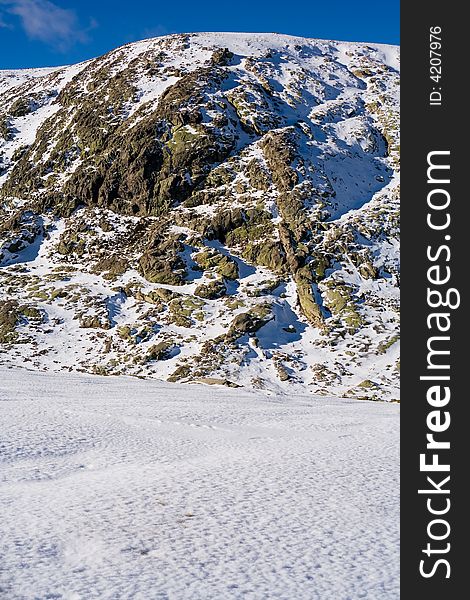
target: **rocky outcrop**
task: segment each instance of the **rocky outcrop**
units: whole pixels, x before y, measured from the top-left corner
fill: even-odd
[[[235,317],[230,325],[227,335],[227,339],[236,339],[243,335],[256,333],[259,329],[265,325],[270,319],[257,315],[259,314],[245,313],[241,313]]]

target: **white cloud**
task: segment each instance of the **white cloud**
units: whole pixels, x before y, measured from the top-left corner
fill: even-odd
[[[0,4],[5,6],[7,12],[18,17],[24,30],[29,37],[49,44],[59,49],[65,49],[77,42],[86,42],[88,38],[86,29],[81,28],[74,10],[61,8],[49,0],[0,0]]]

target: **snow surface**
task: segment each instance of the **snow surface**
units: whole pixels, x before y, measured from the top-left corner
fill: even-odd
[[[10,600],[53,599],[288,599],[355,600],[360,598],[382,600],[398,598],[398,435],[399,405],[307,396],[282,397],[259,391],[221,389],[206,386],[169,384],[130,378],[30,372],[0,367],[0,429],[2,468],[0,495],[2,554],[1,561],[0,596]]]

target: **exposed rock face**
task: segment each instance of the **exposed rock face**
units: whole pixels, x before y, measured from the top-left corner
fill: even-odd
[[[192,34],[169,36],[128,45],[77,66],[0,75],[0,274],[4,281],[3,302],[34,303],[49,316],[40,324],[5,316],[3,342],[14,353],[21,332],[36,331],[37,365],[41,367],[42,328],[52,332],[67,331],[68,313],[84,340],[93,338],[94,359],[79,358],[80,367],[95,372],[134,372],[181,379],[194,377],[246,382],[260,378],[261,363],[274,364],[275,385],[306,386],[321,392],[331,389],[319,377],[311,355],[318,351],[331,370],[340,369],[338,390],[352,390],[368,356],[386,346],[390,372],[370,374],[385,391],[393,388],[396,376],[398,200],[398,52],[397,48],[308,40],[270,34]],[[124,337],[116,332],[124,326],[130,328]],[[283,357],[293,354],[288,367]],[[282,337],[274,342],[276,327]]]
[[[227,334],[228,338],[236,339],[241,336],[248,334],[255,334],[260,328],[266,324],[269,319],[263,318],[255,313],[256,314],[246,313],[241,313],[235,317],[231,324]]]

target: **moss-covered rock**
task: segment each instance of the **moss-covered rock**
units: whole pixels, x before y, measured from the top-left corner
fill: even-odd
[[[139,270],[144,277],[151,283],[156,283],[172,285],[183,285],[185,274],[185,265],[181,258],[177,256],[169,257],[153,254],[150,252],[145,252],[139,260]]]
[[[378,384],[368,379],[366,379],[359,383],[357,387],[366,390],[374,390],[378,388]]]
[[[0,300],[0,344],[9,344],[13,343],[18,339],[18,335],[16,331],[16,327],[19,323],[20,315],[19,307],[17,302],[13,300]]]
[[[13,117],[21,117],[31,112],[31,102],[29,98],[25,97],[21,97],[16,100],[12,104],[9,109],[9,114]]]
[[[227,48],[219,48],[214,51],[212,55],[210,60],[213,65],[224,66],[228,65],[234,56],[232,52]]]
[[[109,279],[114,278],[121,275],[125,273],[129,266],[129,262],[126,258],[119,256],[115,254],[112,254],[101,259],[95,264],[93,268],[93,272],[98,273],[104,273],[105,278]]]
[[[364,279],[375,279],[377,276],[377,270],[370,260],[364,260],[359,266],[358,268],[359,272]]]
[[[276,229],[271,220],[271,216],[264,211],[257,212],[253,215],[249,216],[248,210],[246,216],[246,220],[239,226],[228,232],[225,237],[225,243],[230,247],[240,247],[244,248],[247,244],[251,242],[255,243],[260,241],[264,241],[275,236]]]
[[[328,267],[329,269],[330,262],[327,256],[319,252],[311,252],[311,261],[310,266],[314,274],[315,274],[314,279],[317,282],[321,281],[325,276],[325,272]]]
[[[281,381],[287,381],[291,379],[289,373],[286,368],[281,362],[277,362],[275,366],[276,366],[277,375]]]
[[[65,256],[74,254],[80,257],[84,254],[86,245],[83,237],[77,232],[70,229],[66,229],[61,235],[57,247],[57,252]]]
[[[351,288],[345,284],[333,279],[329,279],[322,282],[322,286],[326,287],[323,297],[324,302],[329,311],[335,316],[339,316],[351,333],[354,333],[363,323],[363,319],[357,308],[353,298]]]
[[[139,290],[135,292],[134,296],[136,300],[149,303],[153,306],[153,310],[160,312],[164,311],[166,307],[165,303],[160,296],[155,293],[157,292],[153,290],[149,292],[144,293]]]
[[[180,327],[190,328],[193,323],[192,319],[201,320],[203,319],[203,314],[201,310],[204,305],[204,301],[199,298],[191,296],[179,296],[170,301],[169,309],[168,321]]]
[[[262,316],[246,312],[248,313],[242,313],[236,316],[232,321],[226,336],[227,340],[234,340],[244,335],[255,333],[270,320],[266,315]]]
[[[214,249],[205,249],[204,251],[200,252],[194,256],[194,260],[201,269],[206,270],[213,269],[221,276],[230,280],[236,280],[239,276],[238,264],[231,258],[218,252]]]
[[[384,340],[378,344],[377,349],[377,353],[380,354],[385,354],[389,348],[391,348],[395,343],[399,341],[400,337],[399,333],[391,336],[388,339]]]
[[[175,370],[167,379],[168,382],[176,382],[187,377],[191,374],[191,369],[189,365],[179,365]]]
[[[286,129],[281,131],[271,132],[264,138],[261,144],[265,156],[272,175],[272,180],[281,193],[290,190],[298,183],[299,179],[298,175],[292,164],[298,155],[293,129]]]
[[[269,173],[262,163],[258,160],[252,159],[245,168],[245,173],[249,182],[250,186],[256,190],[260,190],[265,191],[269,190],[271,182],[271,178]]]
[[[164,288],[158,288],[151,291],[148,295],[152,298],[159,299],[165,302],[169,302],[174,299],[180,297],[180,293]]]
[[[79,327],[87,329],[106,329],[104,330],[110,329],[111,326],[108,318],[97,315],[82,315],[79,320]]]
[[[196,296],[207,299],[215,299],[220,298],[227,293],[227,289],[222,279],[218,279],[205,284],[201,284],[196,288],[195,293]]]
[[[157,361],[166,360],[171,357],[171,351],[174,347],[174,343],[171,341],[163,340],[151,346],[146,355],[146,361]]]
[[[314,326],[321,329],[324,327],[324,321],[320,306],[317,303],[313,292],[311,272],[306,267],[296,273],[294,277],[297,291],[299,305],[302,312],[310,323]]]
[[[0,116],[0,139],[2,139],[5,141],[9,141],[14,138],[13,137],[13,133],[9,122],[7,118],[1,118]]]
[[[132,328],[128,325],[122,325],[117,328],[117,333],[119,337],[123,340],[130,342],[133,341],[132,334]]]
[[[281,284],[282,280],[278,278],[262,281],[259,284],[247,286],[245,290],[247,295],[253,297],[258,297],[272,294],[273,291]]]
[[[268,240],[256,243],[249,243],[243,251],[243,257],[249,262],[253,264],[266,267],[276,272],[284,272],[286,265],[286,261],[284,253],[280,243],[276,240]]]
[[[23,305],[19,307],[19,313],[26,318],[29,322],[38,323],[42,323],[44,320],[44,312],[33,306],[29,305]]]

